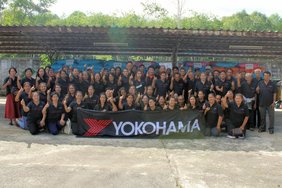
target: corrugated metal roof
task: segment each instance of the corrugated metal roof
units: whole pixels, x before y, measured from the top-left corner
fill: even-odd
[[[174,51],[183,56],[211,56],[258,57],[275,58],[282,57],[282,32],[273,32],[267,31],[263,32],[253,31],[208,30],[194,29],[161,28],[121,27],[64,26],[0,26],[0,53],[38,53],[53,52],[79,54],[117,54],[140,55],[172,55]]]

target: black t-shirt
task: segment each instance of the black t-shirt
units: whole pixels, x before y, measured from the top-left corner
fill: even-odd
[[[64,80],[61,78],[58,79],[58,84],[60,85],[61,89],[61,93],[64,97],[66,95],[68,91],[68,87],[69,83],[68,79]]]
[[[166,95],[169,89],[169,82],[167,80],[163,81],[159,79],[155,81],[157,82],[155,84],[156,90],[156,94],[157,96],[161,96],[166,97]]]
[[[139,80],[133,80],[133,85],[135,86],[137,93],[139,93],[143,94],[145,89],[145,82],[143,80],[137,81]]]
[[[146,86],[152,86],[153,80],[154,80],[154,76],[148,77],[148,75],[145,79],[145,82]]]
[[[211,107],[209,103],[205,103],[206,107],[209,107],[210,107],[210,110],[206,112],[208,113],[205,114],[206,123],[206,126],[209,128],[213,128],[217,126],[217,124],[219,116],[223,116],[223,112],[222,108],[218,103],[214,103]]]
[[[203,110],[203,105],[207,103],[207,101],[205,100],[199,101],[201,100],[197,100],[198,104],[197,106],[201,109],[199,110]]]
[[[129,86],[129,78],[124,76],[123,74],[122,76],[121,83],[122,83],[121,87],[124,87],[127,92],[128,92],[130,84]]]
[[[260,81],[258,84],[259,90],[260,88],[259,95],[259,106],[260,106],[264,107],[269,106],[274,102],[273,99],[273,94],[276,93],[277,90],[276,85],[274,82],[270,81],[269,81],[267,85],[266,85],[264,81]]]
[[[51,89],[51,91],[54,91],[55,87],[56,77],[52,76],[54,77],[51,77],[50,85],[49,89]]]
[[[21,86],[24,87],[24,83],[27,82],[29,82],[31,87],[35,86],[35,79],[31,77],[30,79],[26,77],[22,79],[21,82]]]
[[[80,87],[83,95],[85,95],[85,94],[87,91],[89,86],[91,85],[89,81],[87,80],[83,80],[81,83]]]
[[[195,89],[195,85],[196,81],[194,80],[190,80],[188,77],[187,80],[186,87],[187,85],[186,89],[187,87],[186,91],[192,90],[192,95],[194,93]]]
[[[185,84],[183,80],[181,78],[179,81],[173,80],[173,89],[174,93],[179,94],[177,95],[182,95],[184,88]]]
[[[30,121],[41,121],[43,116],[42,111],[43,107],[44,109],[45,102],[44,104],[41,100],[37,106],[34,102],[30,101],[32,102],[28,103],[27,107],[29,108],[29,111],[27,115],[27,120]]]
[[[46,76],[42,77],[43,78],[39,77],[38,76],[39,80],[37,81],[38,83],[39,86],[41,83],[46,83],[46,85],[48,81],[48,77]]]
[[[81,91],[80,82],[80,80],[78,76],[77,77],[73,76],[72,75],[72,80],[69,82],[74,85],[77,91]]]
[[[105,86],[105,88],[109,88],[110,90],[114,90],[114,94],[113,92],[114,97],[117,96],[118,91],[118,87],[116,82],[111,82],[109,80]]]
[[[230,102],[229,104],[228,102],[229,117],[230,121],[231,121],[235,128],[239,128],[242,124],[244,120],[244,118],[249,116],[249,111],[247,105],[243,104],[243,103],[238,107],[236,103],[234,102]]]
[[[256,84],[257,86],[256,82],[252,81],[249,85],[247,81],[244,81],[241,83],[241,87],[238,88],[238,91],[247,98],[251,98],[255,97],[256,91]]]
[[[75,102],[75,96],[69,95],[66,96],[67,103],[66,103],[68,107],[74,100]]]
[[[112,107],[107,103],[106,102],[104,106],[100,105],[102,104],[97,104],[94,109],[94,110],[99,111],[112,111]]]
[[[45,94],[41,92],[39,92],[40,101],[41,101],[46,104],[47,102],[47,94]]]
[[[197,81],[195,85],[195,90],[198,94],[199,91],[203,91],[205,96],[206,99],[207,97],[210,92],[210,90],[212,83],[208,81],[205,81],[204,83],[200,81]]]
[[[15,87],[16,91],[18,87],[17,86],[17,79],[19,78],[16,77],[13,79],[9,77],[6,77],[4,81],[3,85],[7,83],[10,78],[11,84],[12,85],[7,86],[6,89],[6,95],[11,94],[13,91]]]
[[[59,102],[56,108],[52,103],[50,104],[48,109],[47,110],[47,121],[50,123],[55,123],[59,121],[60,121],[62,114],[66,113],[65,112],[64,108],[62,104],[62,103]]]
[[[99,100],[99,97],[96,95],[92,95],[94,96],[89,97],[91,96],[87,96],[84,100],[85,105],[86,103],[86,108],[89,109],[93,110],[97,104]]]
[[[84,102],[82,102],[79,104],[75,101],[73,101],[70,105],[69,107],[71,108],[71,122],[77,122],[77,109],[82,108],[86,109],[86,106]]]
[[[231,90],[231,82],[230,82],[226,80],[222,81],[223,80],[219,79],[215,82],[215,86],[217,86],[221,88],[222,86],[223,88],[223,92],[216,90],[216,92],[218,95],[225,96],[228,91]]]
[[[160,108],[162,107],[156,106],[154,110],[153,110],[149,107],[148,106],[147,111],[162,111],[164,109]]]
[[[22,92],[20,96],[20,101],[23,99],[25,103],[26,104],[30,104],[28,103],[32,100],[28,97],[29,95],[29,94],[25,92]],[[23,109],[21,109],[21,113],[23,117],[24,115],[26,118],[28,114],[26,111],[25,113]]]
[[[103,83],[101,82],[94,82],[93,86],[95,90],[95,94],[98,96],[103,92],[105,91],[105,88]]]
[[[133,103],[130,107],[127,103],[123,105],[123,109],[121,110],[140,110],[140,107],[138,105],[134,104]]]

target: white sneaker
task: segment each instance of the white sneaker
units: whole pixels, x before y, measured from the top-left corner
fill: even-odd
[[[227,138],[234,139],[237,137],[231,135],[227,135]]]

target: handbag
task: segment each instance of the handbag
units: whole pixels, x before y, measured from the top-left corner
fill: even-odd
[[[234,128],[236,129],[232,129],[232,136],[238,137],[236,136],[243,136],[244,135],[242,130],[239,128]]]
[[[70,119],[69,118],[66,122],[66,124],[63,129],[62,131],[64,134],[71,135],[72,134],[71,123]]]

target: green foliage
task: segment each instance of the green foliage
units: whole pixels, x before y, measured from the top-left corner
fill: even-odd
[[[42,61],[41,66],[45,68],[47,66],[48,66],[52,65],[52,61],[49,57],[49,56],[45,54],[42,54],[39,56],[41,63]]]

